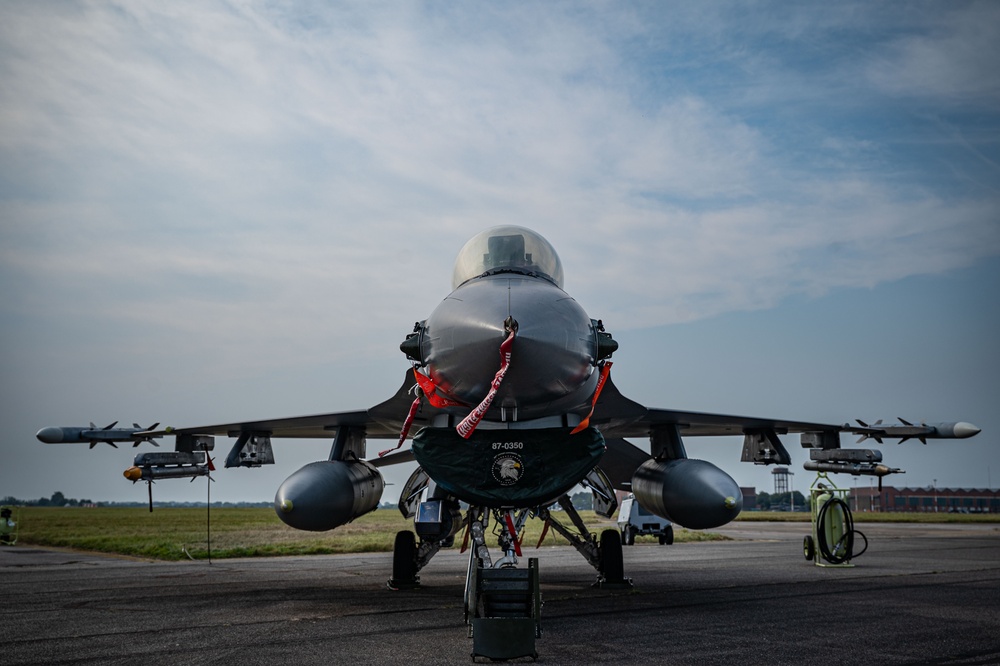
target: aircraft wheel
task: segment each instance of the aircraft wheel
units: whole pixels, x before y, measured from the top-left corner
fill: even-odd
[[[617,583],[624,580],[624,572],[621,536],[617,530],[608,529],[601,532],[600,543],[601,572],[606,581]]]
[[[812,536],[808,535],[804,537],[803,544],[803,550],[805,559],[809,561],[813,560],[815,556],[815,544]]]
[[[417,574],[415,534],[407,529],[396,533],[393,551],[393,580],[399,582],[414,582]]]

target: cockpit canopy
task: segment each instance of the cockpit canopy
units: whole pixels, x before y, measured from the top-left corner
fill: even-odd
[[[454,266],[452,285],[453,289],[474,278],[489,274],[508,272],[540,276],[556,284],[559,288],[563,287],[563,270],[561,262],[552,245],[540,235],[524,227],[508,225],[495,227],[482,232],[468,241],[459,253]]]

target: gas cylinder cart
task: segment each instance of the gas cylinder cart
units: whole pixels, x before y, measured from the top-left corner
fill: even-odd
[[[817,566],[828,567],[853,567],[852,558],[860,556],[867,550],[868,542],[864,534],[854,529],[852,515],[848,502],[849,490],[837,488],[825,472],[820,472],[810,488],[812,510],[812,535],[804,537],[803,548],[805,559],[813,561]],[[861,537],[865,546],[858,552],[854,552],[855,537]]]
[[[18,527],[17,522],[13,516],[13,509],[8,506],[3,506],[0,510],[0,545],[8,545],[12,546],[16,544],[18,535]]]

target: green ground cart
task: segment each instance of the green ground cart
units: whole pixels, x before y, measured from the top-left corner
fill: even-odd
[[[853,567],[852,558],[859,556],[867,549],[868,542],[864,534],[854,529],[853,518],[848,502],[849,490],[837,488],[825,472],[819,472],[810,489],[811,498],[812,534],[804,537],[803,548],[805,559],[813,561],[817,566],[830,567]],[[859,536],[864,542],[864,546],[859,552],[854,552],[855,540]]]

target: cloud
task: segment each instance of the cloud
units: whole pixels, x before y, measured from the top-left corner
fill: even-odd
[[[8,3],[0,29],[0,358],[5,423],[26,443],[43,423],[118,419],[185,423],[361,406],[384,397],[406,364],[394,350],[415,320],[428,316],[448,289],[454,255],[471,235],[496,224],[522,224],[545,235],[562,255],[568,291],[615,333],[780,306],[787,301],[953,270],[1000,254],[996,144],[996,47],[989,38],[996,12],[990,4],[918,5],[905,12],[864,3],[789,7],[787,3],[422,5],[250,3]]]
[[[1000,20],[1000,7],[987,1],[949,6],[934,14],[919,33],[906,32],[886,43],[881,51],[881,57],[871,63],[867,71],[868,78],[874,85],[892,95],[933,99],[948,106],[963,104],[971,100],[996,104],[1000,99],[1000,45],[997,40],[996,26]]]
[[[841,89],[871,49],[810,68],[796,53],[830,53],[845,28],[858,29],[853,16],[798,10],[787,25],[737,4],[734,10],[620,11],[515,5],[507,10],[329,7],[282,9],[260,4],[86,5],[61,8],[20,4],[1,34],[5,88],[2,112],[4,267],[29,295],[19,305],[133,325],[152,324],[166,336],[231,341],[216,362],[232,363],[280,340],[297,339],[304,360],[347,318],[357,332],[391,329],[401,316],[425,316],[441,295],[398,289],[419,274],[428,291],[446,288],[452,257],[465,239],[484,227],[508,222],[537,227],[565,254],[570,292],[579,287],[593,307],[608,308],[620,327],[650,326],[711,316],[720,312],[771,307],[788,297],[948,270],[996,253],[995,195],[961,199],[926,182],[935,175],[925,167],[909,180],[889,147],[865,126],[840,127]],[[940,29],[875,39],[881,60],[867,69],[877,92],[900,95],[911,72],[941,58],[940,79],[965,66],[967,49],[946,57],[956,40],[982,44],[980,6],[950,13]],[[927,94],[972,99],[975,75]],[[754,110],[779,90],[774,121]],[[694,66],[700,77],[686,78],[677,63]],[[816,113],[816,99],[832,107],[831,117]],[[807,107],[784,106],[789,99],[812,100]]]

